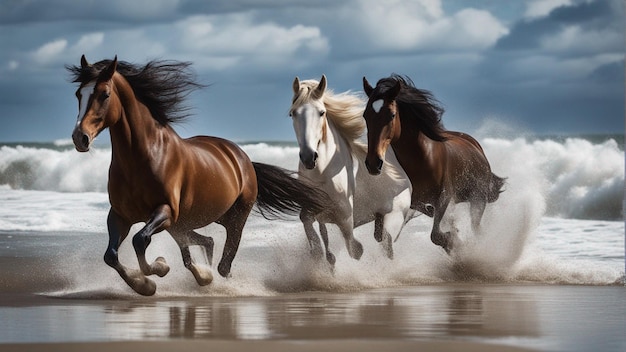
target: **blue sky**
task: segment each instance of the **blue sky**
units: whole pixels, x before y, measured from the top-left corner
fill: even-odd
[[[362,91],[361,79],[364,75],[373,83],[392,72],[410,76],[419,88],[430,89],[447,109],[442,121],[448,129],[475,132],[501,128],[527,133],[624,133],[624,2],[620,0],[477,0],[473,1],[447,0],[380,1],[376,0],[317,1],[243,0],[217,1],[171,0],[112,0],[106,1],[32,0],[0,2],[0,141],[50,141],[69,138],[77,113],[77,103],[64,64],[78,64],[82,53],[92,62],[118,55],[118,59],[142,64],[153,58],[191,61],[201,83],[212,85],[191,95],[189,102],[194,114],[189,121],[176,128],[183,137],[199,134],[215,135],[239,141],[262,140],[296,140],[288,114],[293,77],[318,79],[326,73],[330,89]]]

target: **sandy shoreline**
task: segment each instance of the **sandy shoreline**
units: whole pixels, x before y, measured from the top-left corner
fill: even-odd
[[[269,352],[294,351],[308,352],[321,351],[351,352],[356,351],[368,352],[417,351],[430,351],[451,352],[455,351],[478,352],[484,352],[499,351],[503,352],[532,351],[531,349],[501,345],[496,345],[456,341],[394,341],[368,340],[364,341],[346,340],[296,341],[235,341],[188,340],[184,341],[162,341],[158,342],[150,341],[136,342],[78,343],[40,344],[10,344],[0,345],[0,351],[22,352],[31,351],[64,352],[82,352],[86,351],[97,352],[113,351],[126,352],[148,351],[155,352],[168,352],[175,351],[180,352],[203,351],[237,352],[244,351]]]
[[[618,286],[503,285],[468,283],[457,283],[369,290],[351,293],[306,292],[265,297],[107,297],[105,292],[92,292],[60,297],[24,292],[0,292],[0,317],[4,325],[0,335],[0,351],[148,351],[195,351],[206,350],[229,351],[397,351],[586,351],[594,347],[599,351],[622,351],[626,344],[623,332],[626,328],[626,288]]]
[[[174,272],[155,297],[142,297],[132,292],[100,259],[103,238],[68,236],[0,234],[0,306],[0,351],[189,351],[365,351],[590,351],[626,351],[626,319],[626,287],[619,285],[594,286],[527,283],[446,282],[348,290],[305,290],[257,295],[231,295],[228,290],[237,285],[252,284],[239,277],[219,280],[200,290],[186,271]],[[58,248],[73,248],[69,259]]]

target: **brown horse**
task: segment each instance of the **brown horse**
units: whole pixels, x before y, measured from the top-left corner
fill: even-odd
[[[493,174],[482,148],[476,140],[467,134],[445,130],[441,122],[442,108],[428,91],[417,89],[411,80],[397,75],[379,80],[374,89],[363,77],[364,90],[369,98],[364,114],[368,131],[368,153],[365,164],[371,174],[380,174],[383,164],[382,159],[389,145],[391,145],[401,165],[407,174],[412,184],[412,207],[434,218],[431,236],[432,242],[442,247],[448,252],[452,249],[453,241],[449,232],[443,233],[440,228],[440,223],[451,200],[458,202],[470,202],[471,223],[474,231],[478,229],[486,204],[497,200],[504,184],[504,179]]]
[[[199,285],[207,285],[213,281],[212,272],[193,262],[189,248],[192,244],[204,247],[211,263],[214,243],[212,238],[199,235],[194,230],[215,222],[225,227],[227,233],[222,258],[218,266],[219,275],[227,276],[239,246],[243,227],[255,202],[263,215],[276,215],[280,212],[296,214],[303,208],[319,213],[327,201],[327,196],[316,188],[290,175],[294,174],[274,166],[251,162],[246,154],[234,143],[217,137],[198,136],[187,139],[180,138],[170,125],[186,116],[182,101],[194,89],[199,88],[185,62],[153,61],[141,67],[114,60],[104,60],[92,65],[82,56],[80,66],[68,66],[74,81],[81,84],[76,92],[79,103],[79,116],[72,136],[76,149],[80,152],[88,151],[93,140],[104,128],[109,128],[112,150],[108,187],[111,208],[107,219],[109,243],[103,259],[109,266],[113,267],[133,290],[143,295],[155,294],[156,284],[145,276],[155,274],[162,277],[170,270],[162,256],[150,264],[146,261],[145,252],[153,234],[167,229],[180,247],[184,264],[193,274]],[[132,225],[139,222],[145,222],[145,226],[135,234],[132,241],[141,271],[127,268],[118,261],[118,248],[127,236]]]

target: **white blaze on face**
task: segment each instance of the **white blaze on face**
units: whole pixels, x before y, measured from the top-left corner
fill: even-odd
[[[372,101],[372,106],[373,110],[377,113],[379,113],[384,103],[383,99],[379,99],[373,102]]]
[[[79,112],[77,120],[77,126],[81,122],[85,115],[87,111],[88,104],[91,96],[95,89],[95,82],[91,82],[81,87],[80,91]]]

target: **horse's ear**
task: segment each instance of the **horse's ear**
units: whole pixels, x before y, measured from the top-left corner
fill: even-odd
[[[292,86],[292,87],[294,94],[298,94],[300,89],[300,81],[298,77],[296,76],[294,79]]]
[[[81,68],[86,68],[90,66],[90,64],[88,63],[86,58],[84,54],[81,57]]]
[[[113,76],[116,71],[118,61],[117,60],[117,55],[116,55],[113,61],[101,72],[99,77],[98,80],[102,82],[111,80]]]
[[[370,85],[365,76],[363,78],[363,85],[364,91],[369,98],[375,89]]]
[[[316,99],[320,99],[323,95],[326,89],[327,85],[327,80],[325,75],[323,74],[321,79],[314,92],[313,95]]]

